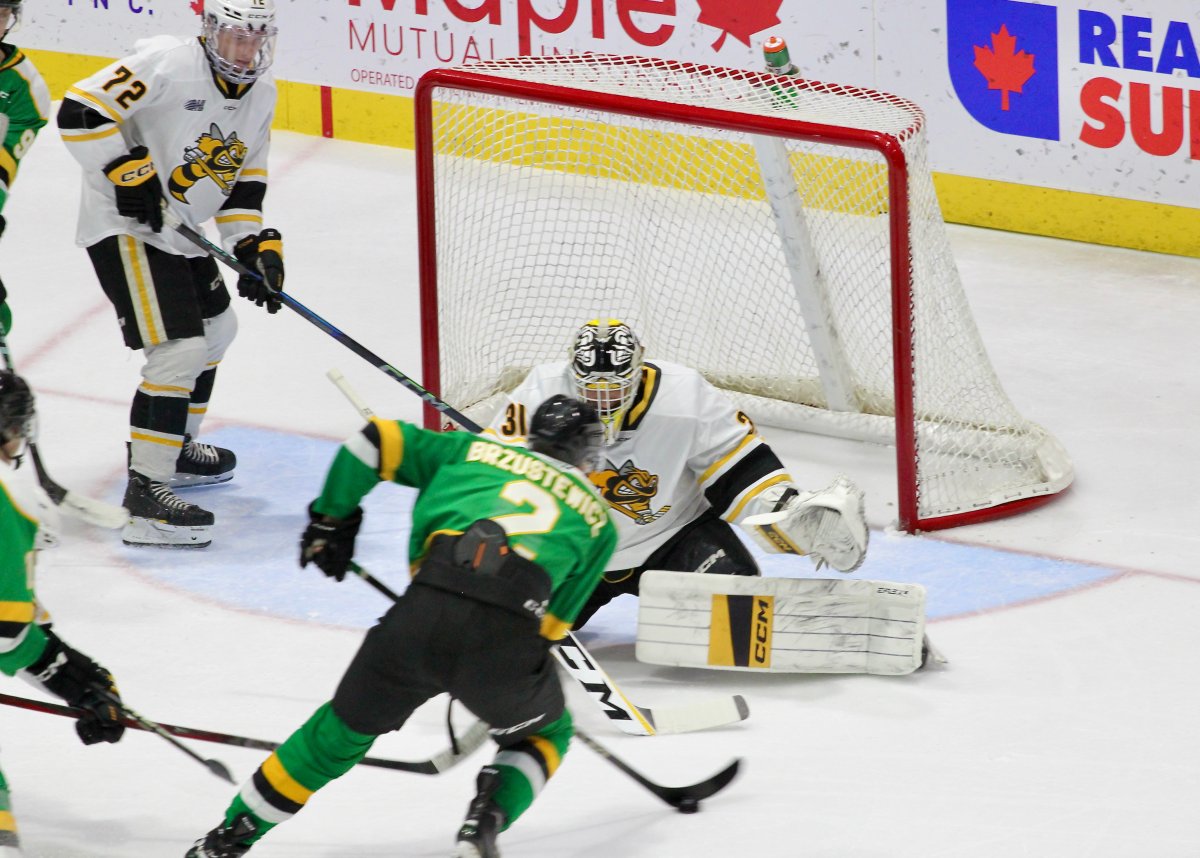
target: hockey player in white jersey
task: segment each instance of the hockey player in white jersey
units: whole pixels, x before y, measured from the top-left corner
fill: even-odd
[[[753,516],[761,524],[744,526],[767,550],[808,555],[819,568],[826,563],[842,572],[854,571],[864,559],[868,538],[861,491],[843,477],[819,492],[800,492],[774,452],[757,432],[751,420],[693,369],[665,361],[644,361],[640,340],[628,325],[616,319],[598,319],[581,326],[574,339],[567,361],[535,366],[485,431],[508,441],[519,441],[526,433],[526,417],[543,400],[556,393],[575,395],[595,404],[605,426],[603,465],[589,476],[607,502],[620,539],[602,581],[575,622],[578,629],[602,606],[624,592],[636,595],[641,574],[649,569],[739,575],[760,575],[756,562],[731,526]]]
[[[276,36],[274,0],[205,0],[201,36],[188,39],[160,36],[138,42],[133,53],[68,88],[58,115],[58,126],[69,150],[83,168],[83,187],[76,242],[87,249],[100,282],[117,315],[126,346],[144,351],[143,380],[134,396],[130,416],[129,479],[124,502],[132,517],[123,534],[125,543],[193,547],[209,545],[214,514],[176,496],[172,487],[212,484],[231,480],[237,460],[231,451],[194,441],[206,411],[219,364],[238,329],[228,293],[214,260],[172,229],[164,229],[163,208],[198,231],[206,220],[214,220],[223,246],[264,279],[241,277],[237,292],[274,314],[280,308],[284,275],[281,234],[263,226],[262,206],[266,191],[269,135],[277,93],[270,71]]]

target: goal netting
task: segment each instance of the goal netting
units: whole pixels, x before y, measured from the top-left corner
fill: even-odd
[[[757,422],[896,446],[901,528],[930,529],[980,520],[1029,506],[1065,488],[1073,477],[1069,460],[1053,436],[1015,411],[990,364],[963,292],[926,162],[924,115],[914,104],[889,94],[769,74],[636,57],[577,55],[520,58],[431,71],[419,83],[416,102],[425,386],[482,424],[534,364],[564,359],[576,327],[597,315],[622,318],[641,334],[647,355],[696,367]]]

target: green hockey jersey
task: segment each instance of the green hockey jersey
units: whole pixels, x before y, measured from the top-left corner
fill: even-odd
[[[48,121],[51,103],[48,89],[41,75],[19,48],[0,42],[0,140],[0,212],[4,207],[12,184],[15,180],[20,162],[30,149],[38,132]]]
[[[462,533],[475,521],[487,517],[503,525],[513,550],[542,566],[551,578],[553,590],[541,634],[555,640],[566,633],[599,580],[617,542],[606,504],[601,500],[585,475],[559,461],[490,439],[461,432],[437,433],[406,423],[375,418],[338,451],[313,510],[319,513],[339,517],[350,515],[365,495],[382,480],[418,488],[419,493],[413,509],[409,559],[414,568],[423,557],[433,536],[442,533]]]
[[[35,553],[43,505],[9,464],[0,463],[0,671],[10,675],[36,661],[45,649],[47,638],[36,621],[43,619],[35,598],[33,581]]]

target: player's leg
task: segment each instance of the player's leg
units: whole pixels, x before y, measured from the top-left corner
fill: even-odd
[[[2,771],[0,771],[0,858],[20,858],[21,854],[18,832],[11,804],[9,790]]]
[[[637,595],[641,575],[645,570],[654,569],[670,571],[756,576],[761,573],[755,560],[732,526],[717,516],[712,510],[708,510],[686,525],[652,553],[645,563],[635,569],[608,571],[591,595],[574,623],[576,629],[582,628],[597,611],[611,600],[624,593]]]
[[[124,502],[132,516],[123,536],[127,543],[202,547],[211,541],[212,514],[175,496],[168,487],[185,440],[190,395],[206,361],[204,328],[188,258],[159,250],[125,234],[107,238],[87,249],[100,282],[117,313],[126,346],[144,351],[143,380],[134,396],[130,412],[129,481]]]
[[[206,352],[205,367],[197,378],[190,397],[185,438],[172,483],[175,487],[201,486],[225,482],[233,478],[237,458],[231,450],[197,441],[215,384],[218,366],[237,333],[237,319],[231,307],[228,293],[215,261],[207,256],[189,260],[203,321]]]
[[[377,735],[400,728],[416,708],[441,690],[426,668],[431,653],[428,637],[431,623],[448,620],[447,628],[454,629],[456,618],[439,613],[437,605],[405,594],[366,636],[329,703],[323,705],[266,760],[240,790],[226,810],[224,822],[195,844],[187,858],[238,858],[271,829],[292,817],[303,808],[312,794],[356,765],[366,755]]]
[[[527,810],[556,771],[573,735],[573,723],[545,641],[538,633],[538,623],[512,612],[480,604],[460,628],[468,630],[462,644],[463,654],[447,682],[447,689],[464,705],[492,727],[491,734],[500,747],[491,763],[482,768],[477,778],[477,793],[470,803],[458,839],[456,855],[465,858],[488,858],[496,854],[495,836],[508,828]]]
[[[757,576],[761,574],[756,561],[733,527],[710,509],[685,526],[649,558],[642,568],[695,573]]]

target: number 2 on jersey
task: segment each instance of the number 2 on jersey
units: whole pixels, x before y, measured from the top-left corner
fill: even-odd
[[[560,507],[554,496],[539,486],[524,480],[515,480],[505,484],[499,495],[502,499],[519,507],[531,506],[533,511],[494,516],[493,520],[500,524],[509,536],[550,532],[561,515]],[[521,551],[528,559],[533,560],[529,552]]]

